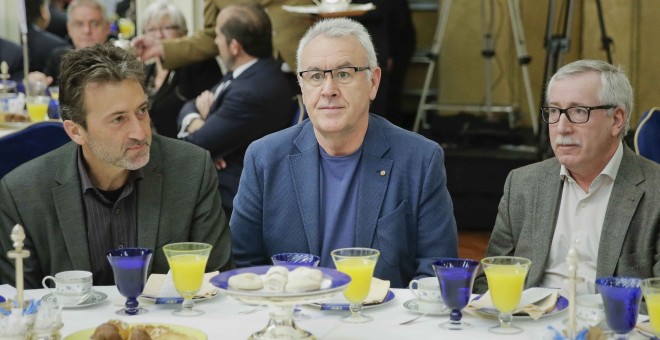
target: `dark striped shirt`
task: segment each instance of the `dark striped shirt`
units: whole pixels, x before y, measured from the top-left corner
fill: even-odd
[[[95,187],[89,178],[82,154],[82,149],[78,147],[78,168],[81,180],[82,191],[85,210],[85,218],[94,285],[114,285],[114,278],[112,270],[106,256],[106,252],[116,248],[137,247],[137,199],[136,180],[144,178],[142,169],[131,171],[127,181],[117,192],[104,192]]]

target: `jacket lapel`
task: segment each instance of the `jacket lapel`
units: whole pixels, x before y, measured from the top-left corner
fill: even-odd
[[[367,132],[365,136],[359,176],[357,219],[356,226],[357,233],[356,238],[356,247],[371,247],[373,243],[376,227],[391,175],[391,170],[393,166],[393,160],[381,158],[389,150],[389,146],[386,141],[380,125],[378,121],[370,117]]]
[[[644,193],[638,186],[645,179],[632,155],[632,151],[624,145],[624,152],[619,170],[615,179],[603,224],[599,245],[599,249],[607,249],[607,251],[599,252],[597,264],[597,277],[610,276],[614,275],[617,263],[620,256],[624,241],[633,216],[640,201]]]
[[[157,246],[157,238],[161,207],[162,187],[161,161],[158,156],[163,152],[158,141],[158,137],[154,137],[150,154],[150,160],[144,168],[144,177],[138,183],[136,188],[137,192],[137,240],[138,246],[151,249],[155,251]]]
[[[536,192],[535,203],[532,203],[534,209],[533,218],[527,223],[536,223],[536,226],[531,226],[532,230],[532,242],[533,248],[530,259],[534,265],[530,267],[528,286],[538,286],[544,274],[545,266],[553,239],[562,192],[563,184],[559,174],[559,163],[555,160],[552,165],[546,168],[543,177],[548,180],[538,181],[539,188]]]
[[[319,221],[319,200],[320,196],[319,187],[319,157],[318,144],[314,135],[312,124],[307,122],[294,142],[301,152],[297,154],[293,154],[288,156],[290,164],[291,173],[293,180],[293,185],[309,248],[311,254],[319,254],[320,250],[319,245],[319,233],[318,229]]]
[[[53,200],[64,240],[64,246],[69,256],[72,265],[74,269],[91,271],[91,264],[89,256],[89,250],[87,238],[87,231],[85,226],[84,207],[81,190],[81,184],[79,178],[77,164],[77,144],[70,142],[67,147],[68,148],[58,169],[55,178],[56,185],[52,190]]]

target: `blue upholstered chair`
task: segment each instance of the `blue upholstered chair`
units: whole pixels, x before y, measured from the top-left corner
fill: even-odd
[[[638,154],[646,158],[654,161],[660,164],[660,108],[655,107],[644,113],[637,127],[634,138],[635,149]]]
[[[66,133],[61,122],[41,122],[29,126],[19,131],[0,138],[0,179],[19,165],[56,148],[70,141],[69,137]]]

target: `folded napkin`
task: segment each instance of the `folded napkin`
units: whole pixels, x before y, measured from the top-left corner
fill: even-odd
[[[557,290],[545,288],[530,288],[530,289],[523,291],[520,302],[516,309],[511,314],[528,314],[532,319],[537,320],[546,313],[552,310],[555,306],[559,295],[558,294]],[[470,302],[466,308],[466,311],[473,312],[483,308],[491,309],[495,309],[490,295],[490,291],[486,291],[479,299],[475,299]]]
[[[153,299],[156,299],[156,303],[178,303],[182,298],[175,288],[172,280],[171,271],[166,274],[151,274],[146,283],[142,296]],[[209,282],[211,278],[219,274],[218,270],[213,272],[205,273],[204,276],[202,286],[197,294],[192,298],[208,298],[214,296],[218,293],[218,289]]]
[[[375,304],[379,304],[383,302],[389,292],[390,282],[389,280],[382,280],[374,277],[372,280],[370,290],[368,295],[363,303],[363,305]]]

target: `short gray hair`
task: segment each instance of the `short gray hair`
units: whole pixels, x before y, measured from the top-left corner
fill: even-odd
[[[308,45],[310,41],[319,36],[324,36],[330,38],[338,38],[348,36],[355,37],[363,48],[367,57],[367,66],[371,69],[378,67],[378,63],[374,46],[371,38],[366,28],[361,24],[354,20],[346,18],[333,18],[322,20],[313,25],[305,34],[300,41],[298,47],[296,55],[296,62],[298,66],[298,72],[305,71],[300,69],[302,53],[303,49]],[[369,80],[371,77],[371,72],[368,72]]]
[[[545,99],[549,98],[549,91],[554,82],[568,77],[590,72],[595,72],[600,74],[601,84],[598,94],[599,101],[604,105],[612,104],[624,109],[626,116],[626,120],[620,135],[622,140],[628,132],[630,125],[631,114],[633,109],[633,90],[629,80],[620,66],[615,66],[604,61],[600,60],[579,60],[561,67],[551,78],[546,87]],[[608,110],[607,115],[611,117],[613,110]]]
[[[108,14],[106,8],[103,3],[97,0],[74,0],[69,3],[67,10],[67,16],[68,20],[71,20],[73,10],[78,7],[83,6],[88,6],[96,9],[101,12],[103,20],[107,23],[109,23],[109,19]]]
[[[185,17],[179,8],[167,0],[158,0],[147,7],[141,17],[141,24],[143,33],[149,23],[154,21],[158,21],[166,17],[170,19],[170,23],[179,27],[179,32],[182,36],[187,34],[187,25]]]

